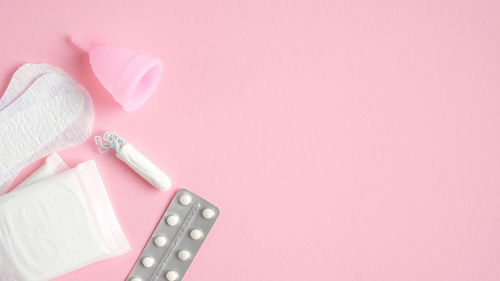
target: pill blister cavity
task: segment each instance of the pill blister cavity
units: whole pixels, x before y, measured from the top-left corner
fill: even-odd
[[[181,261],[185,261],[190,259],[191,257],[191,253],[189,251],[185,250],[182,250],[178,252],[178,257]]]
[[[154,244],[158,247],[163,247],[165,246],[167,242],[167,238],[165,236],[161,235],[159,236],[157,236],[154,240]]]
[[[180,281],[190,266],[191,262],[200,248],[220,213],[218,208],[205,200],[187,190],[179,190],[170,203],[162,218],[135,265],[133,269],[130,273],[126,281]],[[151,261],[145,260],[146,257],[155,258]],[[141,278],[138,280],[132,278]]]
[[[202,215],[205,219],[211,219],[215,216],[215,212],[214,210],[210,208],[207,208],[203,210]]]
[[[187,194],[183,194],[183,195],[179,197],[179,203],[184,206],[185,206],[189,205],[192,201],[192,197],[191,196]]]
[[[149,257],[145,257],[142,259],[142,263],[144,267],[149,268],[153,266],[155,262],[155,259],[152,257],[147,256]]]
[[[179,221],[179,217],[176,215],[171,215],[167,217],[166,221],[169,226],[173,226],[177,225]]]
[[[179,277],[179,276],[178,272],[174,271],[171,270],[166,273],[165,278],[169,281],[176,281]]]
[[[190,233],[190,237],[194,240],[198,240],[202,238],[203,236],[203,232],[199,229],[193,229]]]

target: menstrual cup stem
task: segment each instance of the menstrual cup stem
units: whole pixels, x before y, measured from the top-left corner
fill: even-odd
[[[89,52],[91,48],[91,45],[86,42],[75,36],[71,36],[70,41],[75,45],[86,52]]]

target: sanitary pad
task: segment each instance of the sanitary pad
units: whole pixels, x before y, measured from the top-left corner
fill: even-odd
[[[58,174],[50,176],[54,171],[65,168],[57,156],[51,156],[34,177],[30,177],[31,183],[25,181],[22,186],[15,189],[8,194],[0,196],[0,281],[45,281],[98,261],[125,253],[131,249],[122,232],[111,205],[94,161],[89,161]]]
[[[62,75],[69,76],[69,75],[59,68],[44,63],[38,64],[27,63],[21,66],[14,74],[5,92],[2,96],[0,100],[0,111],[6,107],[25,92],[28,88],[36,79],[45,74],[52,73],[57,73]]]
[[[46,64],[26,64],[15,73],[5,93],[0,100],[0,193],[4,193],[12,180],[23,167],[51,153],[82,143],[90,134],[93,121],[92,103],[90,97],[82,86],[78,84],[61,70]]]
[[[69,169],[67,165],[60,157],[57,153],[55,153],[50,155],[45,159],[45,163],[39,168],[18,185],[14,188],[17,189],[21,188],[27,186],[40,180],[50,176],[55,175]]]

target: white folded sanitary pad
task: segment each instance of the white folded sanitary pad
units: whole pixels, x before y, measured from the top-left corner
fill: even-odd
[[[82,86],[78,84],[60,69],[44,64],[40,65],[28,64],[20,68],[14,75],[4,95],[0,100],[0,193],[5,192],[13,178],[25,166],[51,153],[82,143],[90,135],[93,119],[92,103],[90,97]]]
[[[18,189],[29,185],[47,177],[60,173],[69,169],[67,165],[61,158],[58,153],[55,153],[50,155],[45,159],[45,163],[39,168],[36,170],[24,180],[19,184],[14,189]]]
[[[131,249],[122,232],[111,205],[94,161],[89,161],[55,175],[51,175],[54,170],[64,169],[57,157],[51,156],[44,166],[38,170],[38,175],[31,177],[31,184],[27,182],[9,193],[0,197],[0,281],[44,281],[104,259],[123,254]]]

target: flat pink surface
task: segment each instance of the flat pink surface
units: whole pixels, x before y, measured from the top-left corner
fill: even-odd
[[[187,187],[220,207],[222,215],[183,280],[317,280],[367,281],[406,280],[500,281],[500,0],[318,1],[252,0],[170,1],[4,1],[0,2],[0,86],[4,90],[15,69],[25,62],[47,62],[65,69],[89,90],[95,102],[95,135],[109,129],[120,133],[171,176],[176,189],[160,194],[110,154],[99,155],[92,141],[60,153],[72,166],[87,159],[96,159],[121,224],[133,248],[131,253],[66,274],[56,281],[124,280],[177,188]],[[71,33],[94,42],[112,43],[148,52],[163,60],[166,69],[156,92],[144,106],[132,114],[122,111],[93,76],[86,56],[66,41]],[[18,181],[38,166],[40,161],[24,170]]]

